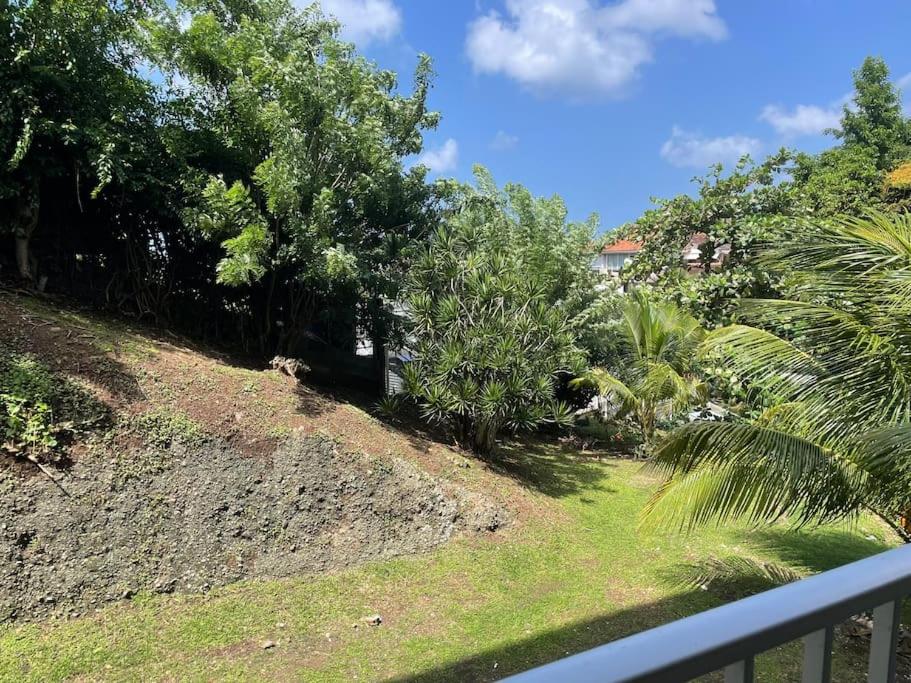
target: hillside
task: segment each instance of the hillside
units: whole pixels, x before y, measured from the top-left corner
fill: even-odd
[[[280,577],[341,567],[377,558],[429,550],[459,533],[487,533],[501,528],[511,516],[505,499],[520,495],[518,488],[482,475],[458,450],[383,424],[358,407],[334,399],[276,371],[243,367],[175,339],[156,338],[117,322],[83,316],[52,303],[4,295],[0,300],[0,344],[7,355],[27,358],[48,369],[56,381],[72,383],[83,410],[92,414],[91,425],[65,448],[64,460],[51,470],[58,484],[32,464],[6,457],[0,463],[0,513],[6,560],[0,574],[0,605],[3,619],[29,620],[40,616],[77,613],[142,592],[200,592],[247,577]]]

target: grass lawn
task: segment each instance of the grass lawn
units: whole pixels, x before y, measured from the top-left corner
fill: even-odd
[[[129,603],[110,607],[97,614],[65,622],[0,627],[0,680],[251,680],[363,680],[456,681],[493,679],[720,604],[741,592],[730,588],[692,589],[680,581],[685,565],[709,556],[742,555],[786,564],[809,572],[824,570],[888,548],[893,542],[878,523],[866,519],[854,525],[795,532],[788,529],[710,529],[691,536],[647,533],[637,530],[638,515],[654,484],[635,462],[567,456],[550,447],[531,445],[507,454],[502,470],[534,490],[541,507],[528,521],[484,539],[461,538],[428,555],[381,561],[328,575],[278,581],[242,583],[201,596],[139,596]],[[790,681],[798,678],[799,646],[792,645],[762,657],[757,664],[757,681]],[[863,680],[864,652],[858,644],[837,640],[834,681]],[[360,620],[369,614],[382,614],[382,626],[369,626]]]

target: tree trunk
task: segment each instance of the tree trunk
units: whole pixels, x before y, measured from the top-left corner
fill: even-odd
[[[30,243],[31,236],[37,226],[40,203],[40,187],[37,179],[33,179],[32,184],[20,195],[13,227],[15,238],[15,253],[18,272],[23,279],[33,280],[35,275],[32,266]]]
[[[477,453],[481,455],[487,455],[492,452],[496,443],[496,437],[498,432],[499,426],[496,421],[480,421],[475,426],[472,443],[472,449]]]
[[[388,371],[388,365],[387,350],[384,342],[377,334],[372,340],[374,372],[376,380],[376,387],[380,396],[386,396],[388,389],[387,385]]]
[[[15,239],[15,254],[17,267],[19,275],[22,279],[29,280],[33,279],[30,266],[30,255],[29,244],[30,238],[27,236],[17,236]]]

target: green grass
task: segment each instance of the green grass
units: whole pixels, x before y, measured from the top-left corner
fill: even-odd
[[[529,447],[529,451],[508,454],[502,470],[532,489],[542,512],[534,522],[482,539],[460,539],[427,555],[382,561],[328,575],[277,581],[241,583],[200,596],[140,596],[128,604],[109,607],[97,614],[72,621],[0,628],[0,680],[57,680],[75,677],[87,680],[370,680],[390,678],[418,681],[493,679],[711,607],[737,595],[741,589],[691,589],[680,580],[686,566],[709,556],[737,555],[784,563],[805,571],[823,570],[888,548],[884,530],[872,520],[798,533],[787,529],[708,529],[691,536],[645,533],[637,528],[638,515],[654,484],[632,462],[568,458],[544,447]],[[794,681],[800,653],[795,644],[759,659],[760,681]],[[858,648],[838,643],[834,681],[863,680]],[[360,622],[362,616],[381,614],[385,622],[376,628]],[[266,639],[278,643],[272,650],[261,648]]]

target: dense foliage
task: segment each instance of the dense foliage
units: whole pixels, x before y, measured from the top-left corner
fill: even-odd
[[[844,219],[817,227],[813,233],[793,236],[765,254],[765,266],[793,274],[793,299],[747,299],[740,308],[741,323],[713,331],[704,342],[704,352],[721,354],[729,367],[774,397],[774,403],[757,419],[715,423],[694,423],[677,430],[657,452],[655,463],[670,476],[652,504],[652,509],[686,525],[738,516],[767,521],[790,515],[802,521],[824,521],[871,508],[892,524],[911,507],[911,469],[907,451],[911,432],[911,378],[907,361],[911,350],[911,310],[908,297],[911,268],[911,219],[907,216],[877,215],[868,219]]]
[[[216,267],[216,282],[238,289],[232,295],[249,308],[244,331],[260,348],[294,352],[297,341],[319,320],[322,336],[341,345],[353,345],[356,325],[364,328],[381,344],[388,334],[385,301],[397,298],[403,251],[429,229],[433,197],[420,166],[405,172],[402,159],[422,150],[422,130],[435,126],[439,117],[425,108],[430,82],[430,59],[422,57],[416,70],[412,95],[399,95],[396,74],[379,70],[335,37],[336,25],[320,16],[316,6],[297,13],[284,1],[251,2],[249,11],[230,11],[225,19],[196,9],[200,3],[181,2],[176,13],[154,27],[152,35],[160,65],[185,80],[179,87],[179,101],[190,105],[181,128],[172,139],[172,151],[187,161],[185,184],[189,202],[183,216],[189,231],[222,246],[223,253]]]
[[[410,94],[399,86],[395,73],[381,70],[337,38],[338,25],[321,14],[317,6],[299,10],[288,0],[186,0],[175,4],[148,0],[21,0],[0,9],[3,26],[0,149],[6,162],[0,170],[1,230],[15,236],[17,258],[2,254],[24,280],[88,297],[124,313],[145,317],[264,354],[301,352],[313,340],[351,351],[359,329],[380,347],[395,333],[388,303],[398,297],[406,255],[434,228],[446,187],[426,183],[424,166],[406,169],[406,159],[422,150],[422,131],[436,125],[438,116],[425,108],[432,75],[428,58],[420,57]]]
[[[854,75],[854,99],[845,106],[832,148],[814,156],[783,149],[758,163],[746,158],[726,173],[719,165],[697,180],[694,193],[663,200],[619,233],[645,245],[621,279],[632,297],[599,283],[591,268],[598,222],[570,223],[560,198],[536,198],[519,185],[498,188],[483,169],[474,187],[427,179],[427,169],[412,162],[440,116],[427,108],[433,73],[429,58],[419,57],[409,86],[361,56],[316,4],[279,0],[11,0],[0,7],[0,268],[19,285],[53,290],[262,355],[304,356],[328,348],[350,362],[357,339],[369,338],[379,360],[389,345],[405,341],[414,356],[406,371],[408,389],[428,418],[445,422],[473,449],[489,452],[502,432],[568,419],[566,384],[572,378],[613,399],[637,423],[648,446],[656,440],[656,423],[711,393],[739,417],[727,424],[687,426],[658,451],[671,476],[660,501],[689,500],[692,520],[745,512],[761,519],[792,511],[804,519],[828,518],[869,505],[889,519],[910,506],[904,471],[876,449],[905,428],[906,308],[899,295],[906,283],[908,227],[901,215],[911,204],[911,127],[884,61],[869,57]],[[0,412],[6,443],[50,452],[64,409],[29,357],[3,361]],[[685,268],[680,253],[698,235],[700,258]],[[709,333],[697,376],[693,350],[705,327]],[[408,317],[393,314],[406,302]]]
[[[571,417],[567,407],[554,400],[558,375],[580,369],[583,358],[572,331],[572,318],[594,283],[591,268],[593,223],[566,225],[566,209],[560,199],[535,198],[522,186],[510,185],[500,192],[484,169],[477,169],[478,188],[462,188],[459,208],[449,216],[424,252],[415,260],[408,285],[408,306],[413,325],[410,343],[414,356],[406,368],[406,388],[430,419],[449,422],[459,439],[481,453],[490,452],[500,431],[530,428],[547,421],[564,422]]]
[[[724,175],[720,165],[713,168],[707,176],[697,179],[698,190],[696,196],[680,195],[669,200],[661,200],[625,231],[644,245],[623,277],[629,282],[656,280],[658,287],[683,308],[709,326],[729,321],[738,298],[748,293],[767,291],[774,286],[765,273],[752,265],[751,254],[756,245],[772,238],[782,230],[784,220],[798,212],[790,184],[782,181],[782,175],[787,169],[792,156],[783,150],[759,164],[754,164],[747,158],[743,159],[730,174]],[[699,273],[694,274],[685,272],[680,255],[692,237],[699,233],[707,238],[700,247]],[[720,270],[713,267],[715,251],[723,245],[730,245],[730,252]]]
[[[572,381],[573,385],[594,387],[600,396],[614,403],[619,417],[630,416],[640,428],[646,451],[652,448],[658,422],[670,420],[682,410],[705,400],[708,390],[696,371],[695,352],[704,332],[697,321],[671,303],[654,301],[641,289],[632,292],[623,308],[620,328],[621,350],[615,371],[596,367]]]
[[[854,93],[851,103],[844,106],[841,125],[831,132],[841,144],[816,155],[781,150],[758,164],[745,157],[727,174],[717,165],[705,176],[696,179],[696,192],[660,201],[635,222],[622,228],[620,234],[643,242],[643,249],[623,275],[627,282],[649,281],[710,328],[732,322],[741,297],[778,297],[783,291],[782,283],[755,262],[756,249],[806,230],[806,223],[830,219],[841,214],[862,215],[870,209],[896,207],[907,201],[907,192],[900,184],[888,185],[889,172],[909,156],[911,148],[911,124],[902,113],[900,93],[889,79],[888,69],[881,59],[868,57],[854,75]],[[686,272],[681,259],[682,250],[695,235],[705,235],[696,272]],[[721,263],[712,261],[717,249],[723,245],[731,250]]]

